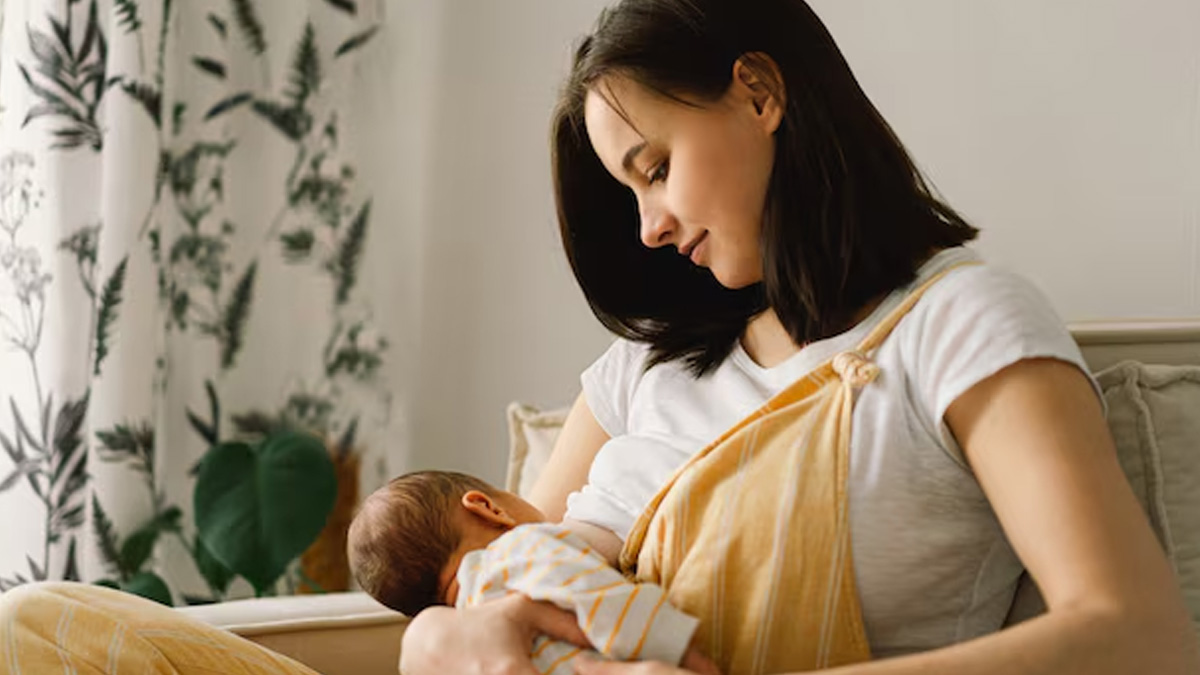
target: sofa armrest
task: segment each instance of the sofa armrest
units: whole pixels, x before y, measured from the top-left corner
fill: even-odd
[[[396,675],[402,634],[410,619],[377,603],[364,593],[332,593],[330,594],[241,600],[179,609],[186,615],[251,640],[274,651],[288,656],[325,675]]]

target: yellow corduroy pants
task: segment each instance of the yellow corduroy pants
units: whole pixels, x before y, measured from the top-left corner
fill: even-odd
[[[0,675],[44,675],[48,674],[85,675],[316,675],[315,671],[242,638],[187,617],[174,610],[136,596],[102,587],[66,582],[50,582],[19,587],[0,596]]]

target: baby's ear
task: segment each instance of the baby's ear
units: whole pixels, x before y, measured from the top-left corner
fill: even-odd
[[[489,525],[505,529],[511,529],[517,526],[515,519],[503,509],[498,500],[480,490],[470,490],[464,494],[461,500],[462,506],[473,516],[482,520]]]

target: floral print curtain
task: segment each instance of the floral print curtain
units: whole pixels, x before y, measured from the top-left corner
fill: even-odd
[[[286,421],[317,431],[356,466],[377,467],[378,439],[387,435],[391,398],[381,371],[389,356],[388,339],[377,330],[379,301],[368,296],[363,254],[381,220],[372,208],[371,190],[357,171],[363,150],[348,139],[347,113],[354,104],[356,73],[378,57],[371,44],[385,22],[383,0],[0,0],[0,591],[37,579],[101,580],[166,600],[220,598],[229,581],[195,538],[190,516],[192,468],[214,442]]]

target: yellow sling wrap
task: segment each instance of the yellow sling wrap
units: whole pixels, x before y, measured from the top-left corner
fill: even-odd
[[[879,376],[879,370],[868,358],[930,287],[951,270],[945,270],[916,289],[853,350],[839,354],[784,390],[692,458],[662,488],[633,527],[621,555],[621,570],[639,581],[661,584],[675,606],[701,620],[695,643],[728,675],[766,675],[818,669],[870,660],[853,570],[847,488],[851,424],[855,392]]]

